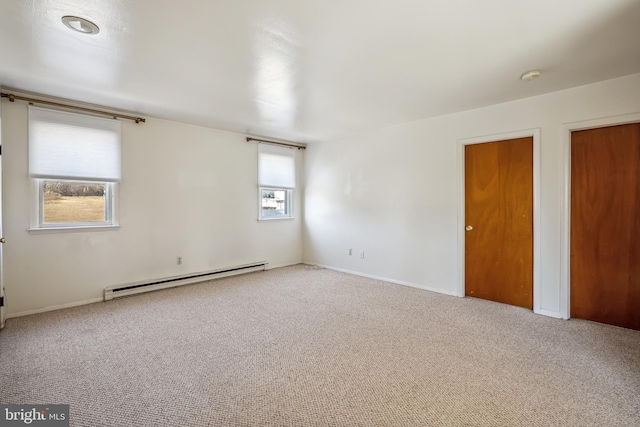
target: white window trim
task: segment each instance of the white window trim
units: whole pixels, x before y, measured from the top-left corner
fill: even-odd
[[[99,231],[116,230],[120,228],[119,219],[119,184],[114,182],[99,182],[107,185],[107,207],[108,205],[107,217],[108,221],[99,223],[93,222],[61,223],[48,224],[43,222],[43,205],[42,190],[44,181],[66,181],[53,178],[51,179],[31,179],[31,192],[32,208],[30,218],[30,227],[26,230],[31,233],[48,232],[70,232],[87,230],[92,231]]]
[[[271,221],[290,220],[295,219],[294,214],[293,193],[294,189],[288,188],[283,188],[264,186],[259,186],[258,189],[258,221]],[[286,191],[287,193],[289,215],[285,216],[263,217],[262,214],[262,190],[267,190]]]

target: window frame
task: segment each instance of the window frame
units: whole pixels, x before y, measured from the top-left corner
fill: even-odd
[[[293,189],[289,188],[283,188],[263,186],[258,186],[258,221],[286,220],[294,219],[293,202]],[[289,212],[287,215],[277,216],[263,216],[262,202],[263,198],[262,195],[264,191],[285,191],[285,212]]]
[[[30,105],[27,124],[28,128],[28,172],[31,190],[31,209],[28,232],[50,232],[118,229],[119,225],[118,189],[122,174],[122,137],[121,122],[115,118],[111,119],[57,109],[37,107]],[[105,221],[85,221],[54,223],[45,222],[45,198],[44,186],[45,182],[55,182],[105,186]]]
[[[55,178],[31,178],[33,207],[29,232],[48,231],[71,231],[93,229],[97,230],[104,229],[116,229],[120,228],[118,211],[118,191],[119,187],[118,183],[113,182],[78,180],[63,180]],[[55,182],[63,182],[83,184],[101,184],[105,185],[105,215],[106,221],[102,222],[78,222],[44,223],[44,181]]]
[[[260,141],[257,145],[257,177],[258,199],[258,221],[285,220],[294,219],[294,192],[298,178],[298,159],[294,147],[286,146],[283,147],[282,144]],[[263,201],[263,191],[285,191],[286,215],[270,216],[264,216]]]

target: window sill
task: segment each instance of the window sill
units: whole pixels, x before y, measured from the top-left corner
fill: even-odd
[[[296,218],[294,217],[275,217],[271,218],[258,218],[257,221],[260,222],[276,221],[293,220]]]
[[[32,228],[26,230],[31,234],[50,234],[61,233],[84,232],[111,231],[116,231],[120,229],[120,225],[106,225],[102,226],[87,226],[65,227],[54,227]]]

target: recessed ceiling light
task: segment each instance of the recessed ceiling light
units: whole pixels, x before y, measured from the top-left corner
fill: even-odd
[[[521,80],[525,81],[529,81],[533,80],[537,78],[541,75],[541,71],[539,70],[531,70],[524,73],[520,76]]]
[[[98,26],[92,22],[80,17],[74,16],[62,16],[62,21],[65,25],[73,30],[80,32],[80,33],[93,35],[98,34],[100,30]]]

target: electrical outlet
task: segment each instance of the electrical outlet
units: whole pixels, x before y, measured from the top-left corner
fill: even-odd
[[[178,256],[177,259],[177,265],[181,265],[182,263],[182,257]]]
[[[348,251],[348,255],[351,256],[352,256],[352,251],[353,253],[352,248],[349,248]]]
[[[360,259],[364,259],[365,255],[364,251],[360,251]]]

